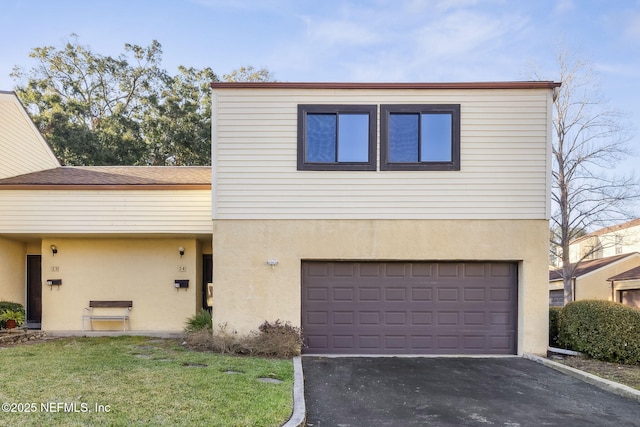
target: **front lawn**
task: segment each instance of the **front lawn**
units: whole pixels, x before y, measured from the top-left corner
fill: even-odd
[[[184,348],[176,341],[133,336],[120,337],[66,338],[41,343],[0,348],[0,402],[2,406],[0,425],[25,426],[104,426],[193,426],[197,425],[218,426],[280,426],[289,418],[292,408],[293,368],[291,361],[248,357],[227,356],[194,351]],[[259,377],[282,381],[260,381]]]

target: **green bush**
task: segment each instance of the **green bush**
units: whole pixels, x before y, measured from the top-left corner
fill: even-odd
[[[566,305],[562,310],[559,317],[559,342],[562,347],[581,352],[595,359],[611,362],[629,364],[640,364],[640,310],[619,303],[597,300],[580,300]]]
[[[187,319],[185,329],[186,332],[194,332],[204,330],[211,332],[212,328],[212,315],[208,310],[202,309],[199,312],[192,316]]]
[[[0,301],[0,315],[7,311],[19,312],[23,314],[23,318],[25,314],[25,310],[22,304],[8,301]],[[5,322],[4,320],[0,320],[0,327],[4,328],[5,326]]]
[[[558,323],[560,314],[562,310],[562,307],[549,307],[549,347],[559,347],[560,345],[558,341],[559,335],[559,327]]]

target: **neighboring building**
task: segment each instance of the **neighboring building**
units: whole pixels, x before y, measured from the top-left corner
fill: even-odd
[[[60,164],[29,117],[23,106],[13,92],[0,91],[0,179],[12,176],[58,167]]]
[[[240,333],[255,329],[265,320],[289,321],[303,328],[308,353],[362,353],[501,354],[546,353],[547,344],[548,301],[547,280],[553,95],[559,84],[550,82],[390,84],[378,83],[213,83],[213,199],[214,325],[224,324]]]
[[[640,308],[640,266],[639,266],[608,278],[614,293],[613,295],[614,301],[622,303],[636,308]]]
[[[2,92],[0,108],[6,108],[5,101],[15,114],[0,114],[0,152],[4,155],[0,171],[0,224],[0,299],[20,302],[26,306],[29,326],[50,331],[81,331],[84,309],[91,300],[132,300],[129,328],[137,331],[178,332],[184,328],[186,319],[203,306],[204,284],[211,280],[211,169],[207,167],[61,167],[27,116],[14,94]],[[118,322],[95,322],[95,329],[119,329]],[[175,288],[175,280],[188,280],[188,288]]]
[[[589,299],[601,299],[618,302],[637,307],[640,303],[640,291],[636,291],[636,287],[640,288],[634,281],[635,267],[640,266],[640,260],[637,256],[640,251],[640,218],[619,225],[603,228],[577,239],[570,244],[570,259],[573,264],[580,261],[579,265],[572,279],[574,288],[574,300]],[[558,266],[549,272],[549,301],[552,306],[564,306],[563,287],[561,273],[562,269]],[[614,287],[612,279],[616,282]]]
[[[576,270],[572,280],[572,287],[574,300],[597,299],[627,303],[636,300],[637,292],[622,292],[628,290],[640,288],[637,284],[632,282],[633,274],[637,274],[637,268],[640,264],[640,253],[634,252],[590,260],[582,261]],[[554,306],[564,306],[564,293],[561,269],[556,269],[549,272],[549,305]]]
[[[570,261],[574,263],[582,259],[589,260],[608,257],[621,254],[636,252],[640,252],[640,219],[636,219],[618,225],[604,228],[588,234],[571,242],[570,247]]]

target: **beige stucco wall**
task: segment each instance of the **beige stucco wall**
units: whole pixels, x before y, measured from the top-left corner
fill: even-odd
[[[611,282],[607,281],[607,279],[621,273],[636,267],[640,265],[640,255],[629,257],[581,277],[576,280],[575,300],[592,299],[599,299],[613,301],[614,297],[612,294]]]
[[[227,323],[229,328],[242,333],[254,330],[265,320],[284,320],[300,326],[301,318],[301,259],[341,260],[498,260],[519,262],[518,315],[518,353],[545,353],[547,348],[548,296],[548,222],[544,220],[215,220],[213,233],[214,287],[214,325]],[[272,259],[278,260],[278,265],[272,268],[266,262]]]
[[[25,287],[26,279],[25,260],[27,247],[25,243],[0,237],[0,300],[16,302],[24,305],[26,294]]]
[[[52,331],[76,331],[82,329],[81,317],[90,300],[133,300],[133,307],[130,316],[130,329],[138,331],[181,331],[184,327],[186,318],[196,313],[200,306],[202,245],[195,238],[128,239],[71,238],[51,238],[42,240],[42,269],[43,273],[42,314],[42,329]],[[117,329],[120,325],[116,322],[94,323],[95,329]],[[174,286],[174,279],[189,279],[189,288],[177,290]],[[46,285],[46,279],[61,279],[63,285],[50,287]],[[59,252],[54,256],[50,248],[53,243]],[[180,246],[185,247],[185,255],[181,257],[178,250]]]

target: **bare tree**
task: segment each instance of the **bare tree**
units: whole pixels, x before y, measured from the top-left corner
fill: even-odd
[[[585,230],[592,230],[630,219],[634,216],[630,209],[631,203],[640,197],[640,183],[634,176],[617,173],[616,166],[620,161],[636,154],[627,146],[630,138],[624,115],[609,106],[607,100],[603,98],[599,89],[599,79],[589,62],[576,57],[565,50],[556,56],[561,86],[554,100],[554,115],[553,119],[554,139],[553,143],[551,240],[550,249],[553,255],[561,259],[565,304],[573,300],[572,279],[580,262],[603,248],[596,246],[578,255],[578,261],[572,263],[570,259],[570,243],[577,238],[584,236]]]

